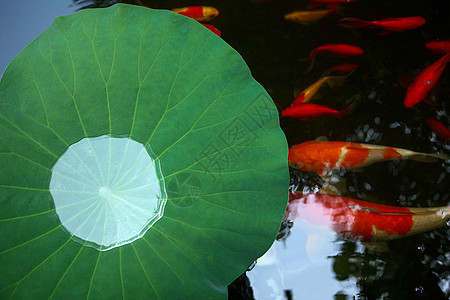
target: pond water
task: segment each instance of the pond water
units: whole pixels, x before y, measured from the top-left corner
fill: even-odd
[[[444,70],[438,84],[431,92],[433,105],[422,102],[409,109],[402,104],[407,89],[401,84],[441,57],[425,48],[426,41],[450,39],[450,20],[444,6],[446,0],[360,0],[340,6],[337,11],[315,24],[304,25],[284,20],[284,15],[295,10],[306,10],[307,0],[275,0],[258,3],[247,0],[185,0],[143,1],[153,8],[171,8],[192,5],[209,5],[219,9],[221,15],[210,22],[222,32],[222,38],[239,52],[250,67],[253,75],[269,93],[280,111],[288,107],[297,94],[323,76],[325,70],[340,63],[352,63],[360,65],[340,86],[320,89],[320,98],[315,103],[327,105],[340,110],[348,106],[355,95],[360,94],[350,114],[342,118],[324,117],[314,120],[302,121],[292,118],[281,118],[281,124],[290,146],[323,136],[330,140],[348,141],[390,146],[428,153],[450,153],[450,145],[432,133],[424,120],[428,117],[437,119],[449,127],[450,70]],[[450,295],[450,248],[448,227],[406,238],[390,241],[386,252],[371,251],[359,242],[340,239],[335,233],[307,222],[294,221],[288,235],[276,242],[266,255],[258,261],[254,269],[247,272],[255,299],[447,299]],[[384,162],[367,167],[361,172],[337,172],[339,193],[347,197],[395,206],[419,207],[446,206],[450,200],[450,164],[448,160],[434,163],[426,163],[407,160]],[[379,35],[379,29],[353,29],[336,26],[338,20],[345,17],[373,20],[389,17],[416,16],[425,17],[425,25],[406,32]],[[302,61],[316,47],[326,43],[348,43],[365,49],[363,56],[348,58],[319,55],[311,71],[306,73],[308,62]],[[291,169],[291,190],[314,192],[323,184],[323,179],[314,173]]]

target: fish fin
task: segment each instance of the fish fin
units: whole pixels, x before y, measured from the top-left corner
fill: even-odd
[[[318,142],[327,142],[328,140],[329,139],[325,136],[320,136],[318,137],[313,141]]]
[[[415,155],[413,155],[409,158],[415,161],[424,162],[436,162],[442,159],[443,160],[449,160],[450,158],[447,154],[443,153],[439,153],[435,154],[433,153],[429,154],[423,153],[418,153]]]
[[[302,93],[300,94],[295,98],[291,104],[291,106],[295,106],[300,104],[304,102],[305,98],[305,93]]]
[[[392,33],[391,31],[382,31],[377,35],[381,36],[385,36],[388,35]]]
[[[435,99],[437,98],[433,96],[435,95],[428,95],[428,96],[424,98],[424,102],[432,106],[438,106],[439,102]]]
[[[371,23],[370,22],[362,20],[355,18],[343,18],[339,20],[338,20],[336,25],[348,28],[362,28],[367,26]]]
[[[309,3],[306,7],[306,9],[314,9],[321,6],[323,4],[319,2],[311,2],[313,3]]]
[[[389,252],[389,248],[386,242],[380,241],[369,241],[365,242],[362,242],[366,249],[368,249],[372,251],[381,252]]]
[[[330,76],[329,80],[326,81],[327,85],[332,88],[333,87],[337,86],[342,85],[345,80],[353,71],[353,70],[348,73],[343,75]]]
[[[348,114],[351,110],[355,102],[359,96],[359,92],[354,98],[349,106],[343,110],[339,112],[340,113],[336,116],[340,118]]]

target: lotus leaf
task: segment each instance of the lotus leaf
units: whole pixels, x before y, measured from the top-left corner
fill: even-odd
[[[228,284],[244,271],[250,263],[268,249],[276,235],[287,203],[288,190],[287,143],[279,125],[277,110],[267,93],[254,79],[240,55],[221,39],[197,22],[169,11],[119,4],[108,8],[81,11],[67,17],[58,17],[50,27],[11,61],[0,83],[0,298],[40,299],[117,298],[149,299],[226,298]]]

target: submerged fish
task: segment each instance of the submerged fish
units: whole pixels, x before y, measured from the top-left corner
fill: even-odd
[[[363,54],[364,50],[357,46],[346,44],[338,43],[332,44],[334,43],[329,43],[322,45],[313,49],[308,57],[301,61],[311,60],[310,66],[306,69],[309,70],[314,66],[315,57],[320,53],[329,53],[338,56],[342,57],[353,56],[358,56]]]
[[[440,122],[432,118],[426,118],[425,120],[428,125],[431,129],[432,131],[436,133],[436,135],[442,139],[447,142],[450,142],[450,129]]]
[[[392,32],[401,32],[413,29],[423,25],[425,23],[425,19],[419,16],[413,16],[409,17],[405,17],[395,18],[390,17],[379,20],[367,21],[355,18],[344,18],[339,20],[338,23],[339,26],[354,28],[361,28],[365,27],[370,28],[378,28],[383,30],[382,34],[386,34]]]
[[[303,11],[296,11],[286,14],[284,17],[286,20],[299,23],[305,25],[313,24],[324,18],[326,16],[334,12],[336,10],[334,9],[325,9],[325,10]]]
[[[446,66],[450,58],[450,53],[447,53],[442,57],[438,60],[423,70],[416,78],[409,87],[406,94],[404,101],[404,105],[407,107],[411,107],[415,105],[421,101],[427,96],[429,92],[435,85],[440,77]]]
[[[316,94],[321,86],[326,83],[331,87],[341,84],[350,73],[345,75],[337,76],[324,76],[302,91],[294,100],[291,104],[291,106],[293,106],[310,101],[312,97]]]
[[[357,1],[358,0],[309,0],[310,3],[306,6],[308,9],[312,9],[320,6],[325,5],[330,8],[335,8],[344,3],[349,3]]]
[[[450,40],[445,40],[441,41],[431,41],[426,43],[425,45],[426,49],[428,49],[441,54],[445,54],[450,52]]]
[[[321,175],[332,169],[357,169],[379,162],[395,159],[410,159],[423,162],[435,162],[439,159],[449,159],[449,157],[443,154],[426,154],[398,148],[382,146],[338,141],[310,141],[292,146],[289,150],[288,161],[290,166],[305,171],[314,171]]]
[[[219,11],[216,8],[208,6],[188,6],[190,7],[176,8],[170,10],[174,12],[188,17],[200,22],[207,22],[216,17],[219,15]]]
[[[409,236],[440,228],[445,226],[450,217],[450,206],[427,208],[415,208],[399,207],[379,204],[338,196],[322,194],[306,194],[295,192],[290,192],[288,206],[285,215],[286,218],[293,220],[306,220],[314,224],[328,226],[329,228],[345,238],[369,242],[378,241],[385,241]]]

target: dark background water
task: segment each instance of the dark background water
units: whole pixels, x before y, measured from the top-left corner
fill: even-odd
[[[284,21],[284,15],[294,10],[305,10],[306,0],[274,0],[264,3],[253,3],[248,0],[199,1],[195,0],[168,0],[160,1],[142,0],[140,2],[153,8],[171,8],[198,5],[215,6],[220,12],[220,16],[210,22],[222,32],[222,38],[240,53],[249,66],[255,79],[268,91],[280,111],[289,106],[296,94],[320,78],[326,69],[340,63],[357,63],[361,66],[339,87],[322,89],[322,98],[317,102],[338,109],[346,108],[354,94],[360,95],[350,115],[341,119],[326,117],[310,121],[281,118],[281,124],[290,146],[322,136],[332,140],[343,140],[393,146],[422,152],[450,154],[450,146],[434,136],[423,120],[427,117],[436,118],[446,125],[450,125],[449,110],[449,70],[445,70],[432,93],[435,106],[422,102],[412,108],[405,108],[402,102],[407,89],[399,83],[399,79],[412,77],[441,56],[424,48],[427,41],[450,38],[450,20],[445,0],[361,0],[341,6],[336,13],[313,25],[303,25]],[[349,241],[342,244],[339,254],[332,258],[335,277],[338,281],[354,280],[360,292],[355,295],[336,294],[336,299],[447,299],[450,295],[450,246],[448,228],[390,242],[389,252],[355,251],[356,244]],[[392,205],[421,207],[449,205],[450,197],[450,161],[428,164],[411,161],[392,161],[367,167],[362,173],[343,172],[343,194],[348,197]],[[344,17],[354,17],[368,20],[419,15],[426,19],[426,25],[410,31],[381,36],[378,29],[351,29],[335,26],[337,20]],[[352,58],[339,58],[323,55],[318,58],[311,72],[305,73],[308,63],[300,60],[308,56],[312,49],[325,43],[347,43],[359,46],[365,50],[364,56]],[[321,182],[320,177],[291,169],[291,189],[307,188]],[[250,298],[245,279],[236,284],[238,292],[232,292],[230,298]],[[118,1],[86,1],[98,8]],[[140,1],[121,1],[133,4]]]

